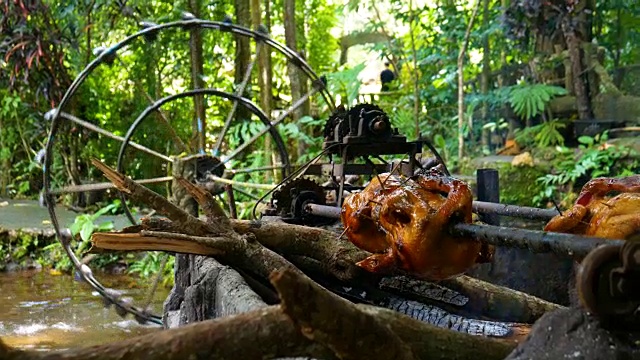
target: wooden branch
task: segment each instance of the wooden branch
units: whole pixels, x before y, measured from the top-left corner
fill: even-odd
[[[370,254],[359,249],[346,240],[338,239],[339,234],[319,228],[314,228],[277,222],[232,221],[232,225],[235,231],[241,234],[252,233],[261,244],[281,254],[292,255],[303,255],[317,260],[323,264],[323,272],[342,281],[349,281],[378,278],[373,274],[369,273],[354,264],[370,255]]]
[[[622,96],[623,94],[615,85],[613,81],[609,75],[607,71],[596,59],[592,59],[590,65],[598,76],[602,86],[604,88],[605,92],[614,96]]]
[[[209,256],[214,256],[229,264],[257,274],[266,280],[272,271],[282,269],[288,269],[299,272],[297,268],[282,256],[265,247],[255,240],[255,236],[251,234],[240,236],[232,232],[223,237],[202,237],[172,232],[146,230],[142,229],[139,233],[114,233],[110,232],[94,233],[91,239],[94,246],[103,250],[122,251],[164,251]]]
[[[232,220],[231,224],[236,231],[256,239],[258,243],[244,239],[226,239],[219,237],[206,238],[166,232],[171,223],[164,221],[147,221],[143,220],[143,224],[163,225],[160,232],[154,232],[138,227],[140,233],[130,238],[121,233],[94,233],[92,240],[95,247],[110,250],[144,251],[153,250],[187,253],[217,257],[225,262],[256,273],[266,279],[269,273],[275,269],[292,266],[281,254],[287,257],[303,256],[316,260],[313,271],[320,271],[324,274],[345,282],[365,283],[375,286],[381,281],[381,277],[368,273],[354,264],[370,254],[357,248],[347,241],[336,240],[337,234],[326,230],[282,223],[263,223]],[[424,302],[435,303],[450,311],[465,314],[483,315],[495,320],[523,323],[532,323],[546,312],[561,308],[561,306],[518,291],[465,276],[461,276],[454,279],[445,281],[441,284],[469,298],[463,303],[447,307],[444,301],[426,292],[420,292],[420,283],[426,284],[422,288],[429,289],[428,282],[405,278],[405,282],[412,282],[411,290],[405,287],[401,292]]]
[[[469,335],[439,328],[411,318],[394,311],[367,305],[355,305],[325,290],[307,278],[287,271],[272,274],[271,280],[280,295],[282,310],[287,314],[306,337],[325,345],[333,350],[340,359],[452,359],[503,359],[514,348],[516,344],[495,339]]]
[[[494,320],[511,321],[530,323],[534,322],[543,315],[548,312],[564,308],[563,306],[556,304],[522,292],[486,282],[475,278],[463,275],[452,279],[441,282],[441,284],[451,289],[464,294],[470,299],[466,307],[476,313],[482,314]]]
[[[414,359],[411,349],[390,329],[383,323],[378,322],[376,318],[363,313],[349,302],[323,289],[304,276],[300,276],[290,272],[284,271],[272,274],[270,279],[280,296],[282,309],[307,338],[324,345],[334,351],[338,358],[345,360],[369,359],[374,360],[378,359],[382,360],[391,359],[410,360]]]
[[[93,245],[98,248],[106,250],[119,251],[160,251],[199,255],[212,256],[235,252],[237,242],[231,239],[222,237],[201,237],[165,232],[159,232],[142,230],[140,233],[94,233],[92,236]]]
[[[118,342],[96,346],[59,351],[42,352],[34,351],[22,351],[9,349],[0,342],[0,358],[4,360],[102,360],[147,359],[165,360],[204,359],[232,360],[243,359],[269,359],[293,356],[306,356],[322,359],[337,359],[330,350],[309,340],[303,336],[278,306],[271,306],[259,310],[232,316],[198,322],[181,327],[160,331]]]
[[[205,223],[190,215],[158,194],[139,184],[108,166],[97,159],[93,157],[92,164],[102,171],[105,177],[113,183],[117,189],[125,193],[135,201],[143,202],[161,214],[170,218],[185,233],[196,235],[202,235],[215,233],[218,229]]]
[[[191,182],[184,178],[179,177],[175,179],[198,203],[209,220],[216,220],[219,225],[225,228],[224,231],[231,231],[228,218],[221,206],[218,203],[211,193],[202,188],[191,183]],[[219,232],[223,232],[222,228]]]

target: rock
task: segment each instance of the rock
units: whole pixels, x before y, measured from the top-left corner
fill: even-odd
[[[42,270],[42,265],[38,262],[35,260],[31,258],[27,258],[24,262],[22,268],[26,270],[34,270],[38,271]]]
[[[523,153],[515,156],[510,164],[515,167],[522,166],[534,166],[534,161],[532,156],[529,152],[525,152]]]
[[[12,261],[10,261],[4,265],[4,271],[9,272],[14,272],[19,271],[21,270],[21,266],[18,264]]]
[[[603,328],[597,318],[589,315],[580,308],[565,308],[546,314],[537,321],[527,339],[516,348],[505,360],[546,360],[569,359],[596,360],[621,359],[640,359],[640,332],[618,331],[611,331]]]

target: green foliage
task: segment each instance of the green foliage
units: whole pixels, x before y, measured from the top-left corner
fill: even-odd
[[[559,130],[564,129],[567,125],[566,123],[558,119],[552,119],[554,120],[546,121],[541,124],[521,129],[517,129],[515,132],[515,139],[517,143],[524,147],[529,147],[533,146],[544,147],[560,145],[560,146],[564,145],[564,138]]]
[[[544,187],[534,198],[535,203],[540,204],[553,199],[565,202],[572,196],[571,192],[576,185],[580,186],[589,179],[603,176],[612,177],[621,177],[633,175],[638,169],[637,153],[632,149],[619,146],[603,146],[608,137],[607,133],[593,137],[582,136],[578,139],[581,144],[577,154],[571,149],[559,146],[557,148],[557,156],[552,164],[553,172],[540,177],[535,180]],[[564,196],[557,196],[558,189],[564,190]]]
[[[149,279],[154,277],[160,271],[162,271],[162,285],[168,287],[172,286],[174,280],[173,273],[175,262],[175,257],[170,255],[164,266],[161,270],[162,260],[166,254],[159,252],[145,252],[142,257],[133,261],[128,269],[128,274],[136,274],[143,279]]]
[[[82,245],[78,250],[83,250],[85,245],[90,242],[91,236],[94,232],[101,232],[108,231],[113,229],[113,222],[109,221],[98,224],[95,223],[99,217],[110,212],[113,213],[118,208],[118,204],[110,204],[91,214],[83,214],[76,217],[74,223],[69,228],[74,237],[79,235],[82,241]]]
[[[563,88],[556,86],[552,86],[544,84],[530,84],[522,83],[510,88],[509,101],[515,113],[526,120],[530,119],[538,115],[543,113],[548,103],[554,96],[564,95],[568,92]]]
[[[71,246],[76,256],[81,257],[83,253],[90,248],[91,241],[91,235],[95,232],[101,232],[113,230],[113,222],[108,221],[97,224],[96,222],[100,216],[116,212],[121,204],[117,201],[102,208],[92,214],[83,214],[76,217],[73,224],[68,227],[73,235]],[[64,252],[60,243],[56,242],[45,247],[45,250],[49,252],[51,263],[55,264],[54,268],[61,271],[69,271],[74,267]],[[95,260],[98,266],[103,267],[112,263],[119,261],[120,258],[111,254],[102,255],[101,253]]]
[[[53,264],[50,257],[50,252],[47,248],[52,244],[58,243],[53,237],[49,237],[24,230],[20,230],[13,232],[4,231],[0,230],[0,271],[4,270],[5,266],[10,262],[20,266],[29,265],[36,262],[43,266],[49,266]]]
[[[14,197],[22,197],[34,194],[34,188],[38,188],[41,181],[41,167],[33,159],[42,143],[37,139],[45,132],[36,119],[34,115],[16,92],[10,92],[6,90],[0,90],[0,196],[7,195]]]
[[[327,75],[328,81],[329,92],[335,95],[340,95],[342,98],[342,103],[346,106],[352,106],[359,95],[359,91],[361,84],[358,78],[359,75],[365,67],[365,63],[361,63],[351,68],[344,68],[341,70]]]

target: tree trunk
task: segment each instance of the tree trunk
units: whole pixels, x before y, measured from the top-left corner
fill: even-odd
[[[580,47],[581,41],[572,25],[571,16],[569,16],[563,21],[562,28],[566,42],[572,70],[574,87],[577,103],[579,119],[582,120],[589,120],[593,119],[593,115],[590,102],[587,85],[584,80],[586,76],[583,72],[584,67],[582,63],[582,59]]]
[[[622,24],[622,7],[623,6],[619,5],[616,12],[616,20],[615,25],[616,39],[615,48],[613,52],[613,69],[619,69],[622,51],[624,44]],[[620,88],[621,85],[624,78],[624,72],[620,71],[617,71],[614,76],[614,83],[616,87]]]
[[[409,30],[412,54],[413,72],[412,70],[413,78],[413,82],[414,108],[413,110],[414,114],[414,118],[415,134],[416,140],[420,135],[420,129],[419,118],[421,105],[420,104],[420,91],[419,87],[420,73],[418,66],[417,51],[415,43],[414,28],[414,22],[413,1],[409,0]]]
[[[251,56],[250,41],[248,37],[236,36],[235,61],[235,65],[234,82],[237,90],[244,78],[251,61]],[[251,7],[250,0],[234,0],[235,14],[237,24],[241,26],[250,26],[252,20],[251,17]],[[239,105],[236,110],[236,121],[246,121],[250,120],[251,113],[246,107]],[[251,95],[249,92],[251,88],[250,83],[245,88],[243,93],[238,95],[251,99]]]
[[[273,107],[272,81],[270,67],[270,48],[263,44],[257,59],[258,71],[258,82],[260,107],[270,119]],[[251,0],[251,11],[252,25],[253,29],[262,29],[268,32],[269,30],[262,22],[262,8],[260,0]],[[272,166],[276,159],[272,156],[273,152],[273,148],[270,135],[265,138],[264,150],[266,166]],[[276,170],[273,173],[267,172],[265,173],[268,179],[272,173],[277,180],[278,179]]]
[[[491,57],[489,37],[486,32],[489,24],[489,6],[490,0],[483,0],[483,16],[482,27],[485,31],[482,41],[483,45],[483,52],[482,69],[480,86],[481,94],[486,97],[489,91],[489,86],[491,70],[490,61]],[[483,101],[481,114],[483,125],[487,123],[489,108],[488,102]],[[481,144],[485,147],[489,145],[489,139],[490,133],[488,129],[483,129],[482,132]]]
[[[203,52],[202,35],[200,29],[194,27],[190,33],[190,40],[191,78],[193,89],[199,89],[204,88],[204,82],[203,78],[204,74],[203,65]],[[194,107],[195,111],[192,128],[194,136],[191,148],[194,149],[203,150],[206,142],[206,123],[205,100],[203,95],[194,96]],[[188,7],[190,12],[197,18],[201,18],[201,0],[189,0]]]
[[[458,155],[459,159],[462,159],[464,152],[464,119],[465,115],[464,98],[464,62],[472,28],[480,5],[480,0],[476,0],[476,4],[474,6],[471,18],[467,27],[462,46],[459,52],[457,60],[458,74]]]
[[[304,38],[304,34],[297,33],[299,28],[303,28],[302,24],[298,24],[296,20],[296,0],[284,0],[284,17],[285,41],[287,46],[300,54],[298,43],[301,40],[300,37]],[[302,98],[307,92],[308,86],[306,83],[306,79],[302,73],[293,62],[289,61],[287,66],[291,89],[292,100],[292,104]],[[310,114],[310,104],[308,100],[295,109],[292,114],[292,119],[294,123],[304,116]],[[297,144],[297,154],[298,158],[304,154],[305,146],[300,140]]]

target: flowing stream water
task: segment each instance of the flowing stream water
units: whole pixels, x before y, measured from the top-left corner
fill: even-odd
[[[8,345],[19,348],[41,350],[61,349],[102,344],[160,330],[161,326],[152,324],[140,325],[130,315],[123,319],[113,309],[104,307],[101,297],[94,292],[88,284],[77,281],[72,275],[55,275],[44,269],[44,271],[26,271],[11,273],[0,273],[0,338]],[[97,278],[105,285],[125,292],[125,296],[132,297],[140,306],[147,295],[146,289],[139,286],[138,280],[127,276],[96,274]],[[157,314],[162,312],[162,304],[170,289],[159,287],[150,305]]]

